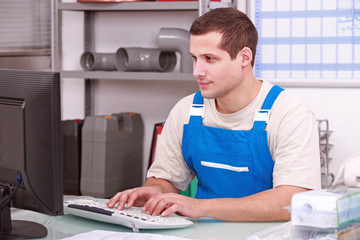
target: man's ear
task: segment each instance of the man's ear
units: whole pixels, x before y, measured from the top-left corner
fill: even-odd
[[[247,66],[245,65],[251,64],[253,57],[251,49],[249,47],[245,47],[239,51],[238,56],[239,57],[241,57],[242,66]]]

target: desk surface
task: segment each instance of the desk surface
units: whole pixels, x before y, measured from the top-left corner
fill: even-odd
[[[278,225],[279,223],[270,222],[266,223],[246,223],[224,222],[208,218],[195,220],[195,224],[191,227],[182,229],[162,230],[140,230],[140,232],[167,235],[193,239],[215,240],[228,239],[241,239],[249,234],[271,226]],[[88,219],[82,218],[68,214],[54,217],[30,211],[22,210],[12,210],[12,220],[26,220],[38,222],[46,226],[48,230],[48,235],[46,239],[59,239],[71,236],[80,233],[96,230],[103,230],[123,232],[133,232],[130,228],[123,227],[118,225],[105,223]]]

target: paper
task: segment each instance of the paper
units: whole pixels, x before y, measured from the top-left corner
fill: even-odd
[[[65,238],[62,240],[86,240],[90,239],[95,240],[184,240],[188,238],[182,238],[173,236],[161,235],[158,234],[140,233],[118,232],[112,231],[95,230],[89,232],[78,234],[71,237]]]
[[[322,240],[337,240],[338,238],[335,230],[333,229],[324,229],[307,227],[299,226],[292,226],[290,236],[290,240],[307,240],[311,239]]]
[[[269,227],[251,234],[245,237],[244,240],[289,240],[290,235],[291,223],[292,222],[286,222],[281,224]]]

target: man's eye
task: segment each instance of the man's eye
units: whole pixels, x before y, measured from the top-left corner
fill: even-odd
[[[207,61],[212,62],[215,60],[213,57],[207,57]]]

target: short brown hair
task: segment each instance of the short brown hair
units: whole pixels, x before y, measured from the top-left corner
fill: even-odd
[[[235,59],[240,50],[245,47],[249,47],[252,51],[253,57],[251,64],[254,65],[258,35],[257,31],[251,20],[242,12],[234,8],[216,8],[204,14],[196,19],[193,23],[190,29],[190,34],[195,35],[199,35],[211,32],[217,32],[222,34],[222,39],[219,48],[228,52],[231,58],[231,59]]]

